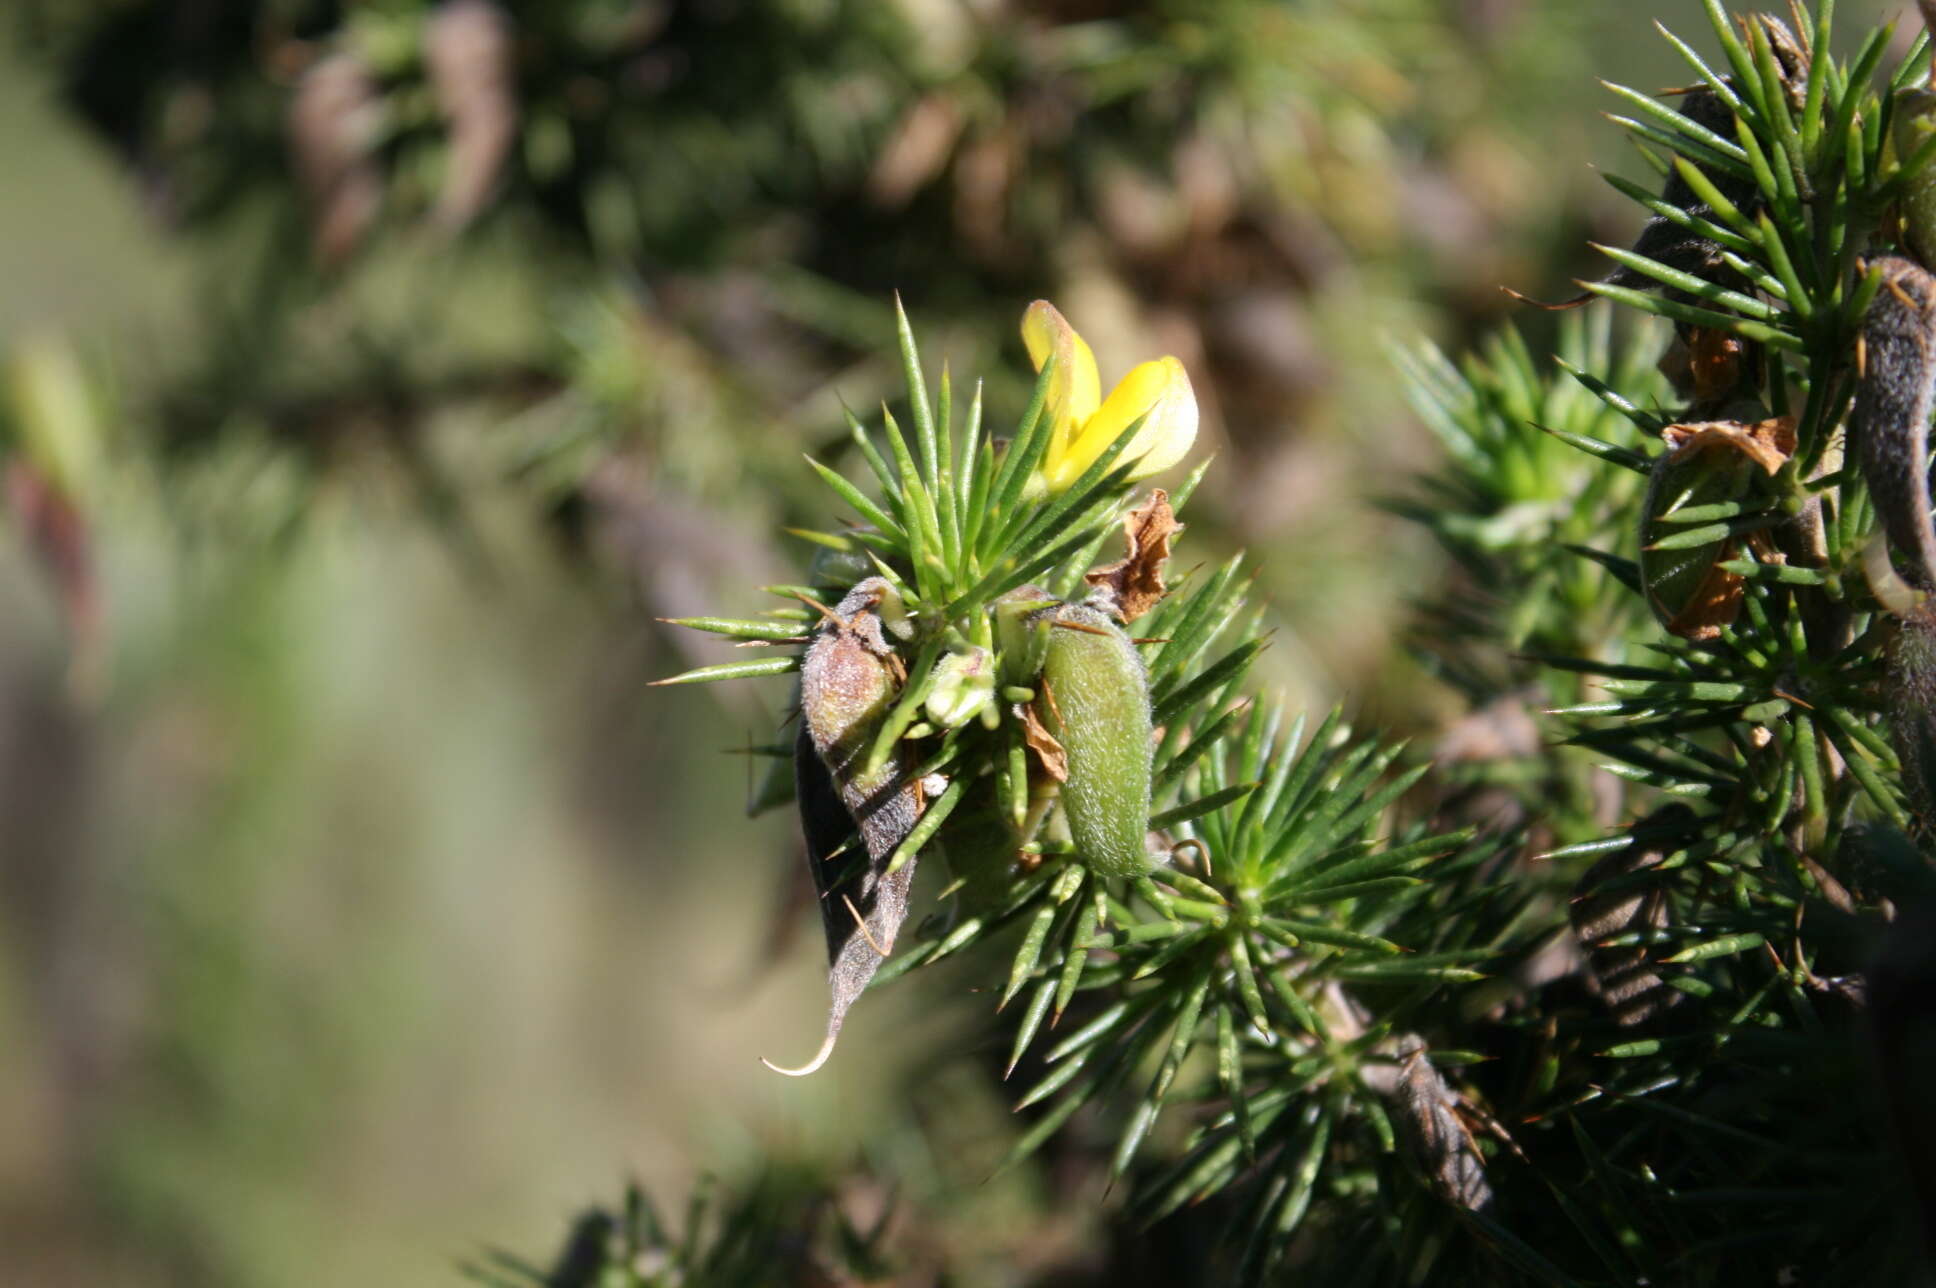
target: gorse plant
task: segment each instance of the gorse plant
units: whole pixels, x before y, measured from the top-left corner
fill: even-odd
[[[818,1068],[862,989],[945,958],[971,954],[1012,1027],[1003,1073],[1026,1075],[1017,1107],[1039,1109],[1008,1154],[1018,1163],[1087,1110],[1107,1139],[1101,1163],[1144,1223],[1198,1207],[1227,1223],[1200,1281],[1435,1283],[1902,1283],[1921,1273],[1910,1195],[1936,1194],[1926,1106],[1929,868],[1936,539],[1928,493],[1927,427],[1936,388],[1935,119],[1925,37],[1885,76],[1889,28],[1835,56],[1832,3],[1735,21],[1709,0],[1714,57],[1673,36],[1689,85],[1663,97],[1612,87],[1655,183],[1610,180],[1649,213],[1642,233],[1560,324],[1559,360],[1549,368],[1510,330],[1458,365],[1429,349],[1400,357],[1447,462],[1396,508],[1433,531],[1456,565],[1454,591],[1426,608],[1417,648],[1475,707],[1436,771],[1330,717],[1307,723],[1246,689],[1265,615],[1248,603],[1243,560],[1172,578],[1167,560],[1203,465],[1168,492],[1134,485],[1181,460],[1195,430],[1195,402],[1175,360],[1144,364],[1105,400],[1088,349],[1049,305],[1031,306],[1023,330],[1040,372],[1031,404],[1004,445],[942,374],[934,398],[906,320],[899,331],[909,407],[851,435],[871,485],[813,466],[849,512],[785,607],[755,618],[684,621],[783,654],[693,671],[668,683],[799,673],[798,737],[768,750],[791,769],[828,940],[833,1008]],[[937,915],[903,935],[918,860],[946,861]],[[1621,331],[1613,307],[1659,319]],[[1911,1146],[1891,1160],[1887,1113]]]
[[[1243,690],[1245,672],[1263,645],[1257,612],[1246,610],[1241,557],[1167,587],[1164,574],[1176,521],[1204,468],[1138,501],[1134,480],[1181,457],[1195,431],[1195,402],[1174,358],[1143,364],[1102,400],[1092,356],[1051,305],[1034,304],[1023,325],[1041,368],[1034,399],[1004,451],[984,432],[976,400],[958,428],[946,373],[930,406],[916,348],[904,324],[912,432],[884,413],[880,444],[855,423],[857,453],[872,466],[880,502],[816,464],[858,521],[844,532],[812,534],[825,551],[812,586],[775,588],[807,604],[753,620],[689,619],[683,624],[759,642],[804,642],[794,655],[706,668],[668,683],[800,672],[800,734],[790,754],[829,944],[833,1011],[818,1068],[861,988],[1016,930],[997,996],[1019,1013],[1008,1061],[1011,1072],[1054,1030],[1019,1106],[1049,1106],[1010,1154],[1019,1162],[1084,1105],[1108,1104],[1124,1116],[1109,1172],[1127,1176],[1166,1103],[1213,1108],[1167,1170],[1137,1170],[1137,1201],[1156,1217],[1248,1178],[1245,1264],[1261,1269],[1276,1259],[1311,1202],[1322,1161],[1348,1140],[1371,1154],[1406,1134],[1449,1186],[1482,1192],[1476,1153],[1435,1119],[1454,1099],[1422,1060],[1422,1043],[1391,1028],[1410,1008],[1395,1002],[1374,1023],[1357,990],[1423,997],[1481,950],[1431,931],[1426,870],[1448,883],[1478,860],[1465,834],[1392,823],[1391,808],[1424,770],[1388,777],[1395,750],[1353,737],[1335,714],[1311,729]],[[915,948],[896,943],[917,858],[929,850],[946,858],[950,912]],[[1393,1071],[1438,1090],[1435,1110],[1408,1102]],[[1117,532],[1128,546],[1120,561],[1092,568]]]

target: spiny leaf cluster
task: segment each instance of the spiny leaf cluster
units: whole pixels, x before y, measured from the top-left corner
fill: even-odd
[[[1000,1008],[1014,1020],[1005,1069],[1025,1079],[1016,1108],[1044,1107],[1008,1154],[1018,1164],[1086,1108],[1113,1123],[1108,1175],[1131,1182],[1131,1206],[1151,1221],[1229,1190],[1246,1196],[1236,1204],[1233,1268],[1256,1280],[1272,1268],[1317,1200],[1328,1159],[1393,1154],[1410,1128],[1389,1074],[1406,1055],[1394,1038],[1447,983],[1471,982],[1487,946],[1438,933],[1433,912],[1439,890],[1467,877],[1482,856],[1465,832],[1399,820],[1398,804],[1424,771],[1390,772],[1401,749],[1354,736],[1336,711],[1313,728],[1245,688],[1246,673],[1266,642],[1239,557],[1184,575],[1137,626],[1155,726],[1153,811],[1144,823],[1172,855],[1149,876],[1128,882],[1097,876],[1054,826],[1029,834],[1015,865],[958,868],[939,912],[879,969],[874,984],[973,949],[986,964]],[[1029,807],[1030,753],[1020,721],[1004,715],[940,731],[921,718],[926,678],[949,646],[1005,647],[991,611],[999,597],[1027,584],[1072,597],[1133,503],[1120,453],[1138,428],[1132,424],[1065,493],[1040,497],[1025,485],[1047,451],[1049,369],[1005,448],[984,431],[978,393],[958,425],[951,380],[944,370],[931,403],[917,350],[904,318],[899,334],[909,393],[907,424],[883,408],[878,436],[851,422],[855,453],[873,475],[873,495],[823,464],[813,466],[854,517],[845,529],[804,534],[823,549],[814,586],[773,588],[806,599],[840,592],[824,578],[885,578],[911,624],[907,687],[879,729],[876,757],[898,742],[915,748],[907,761],[950,780],[901,847],[910,857],[927,846],[952,858],[985,843],[987,805],[1018,822]],[[685,621],[763,647],[798,639],[809,616],[789,607],[762,619]],[[797,664],[792,654],[689,672],[678,683],[783,673]],[[1027,701],[1027,670],[1001,658],[1005,699]],[[1170,496],[1180,509],[1203,473],[1200,465]],[[1429,1186],[1436,1161],[1425,1155],[1409,1175]],[[1356,998],[1362,992],[1391,998],[1375,1014]]]
[[[1861,560],[1878,527],[1861,475],[1848,411],[1863,369],[1857,336],[1880,283],[1864,262],[1898,237],[1892,210],[1933,150],[1899,156],[1890,144],[1894,93],[1927,67],[1925,37],[1878,83],[1892,31],[1872,31],[1847,61],[1830,50],[1831,3],[1794,11],[1792,33],[1759,18],[1737,24],[1708,2],[1718,61],[1668,35],[1726,123],[1619,86],[1624,125],[1665,188],[1611,179],[1655,218],[1638,245],[1674,245],[1659,222],[1705,244],[1703,254],[1662,257],[1605,247],[1616,269],[1587,291],[1670,323],[1682,350],[1728,354],[1718,383],[1678,380],[1669,394],[1633,361],[1580,360],[1583,336],[1605,334],[1607,320],[1565,325],[1558,369],[1535,373],[1511,337],[1455,372],[1429,354],[1412,361],[1414,385],[1452,460],[1414,510],[1462,563],[1508,580],[1502,612],[1468,615],[1453,658],[1509,647],[1538,669],[1549,740],[1590,761],[1591,796],[1549,794],[1557,747],[1524,772],[1493,775],[1568,844],[1526,857],[1523,888],[1534,905],[1572,912],[1572,933],[1524,946],[1528,968],[1557,947],[1579,963],[1509,1002],[1477,1079],[1544,1179],[1487,1213],[1538,1255],[1550,1282],[1740,1282],[1745,1274],[1797,1272],[1809,1282],[1902,1282],[1912,1274],[1915,1240],[1894,1201],[1849,1202],[1892,1168],[1880,1135],[1875,1068],[1867,1060],[1865,971],[1889,940],[1899,901],[1921,898],[1929,868],[1904,833],[1913,825],[1885,715],[1885,656],[1894,625],[1867,588]],[[1776,472],[1720,494],[1687,485],[1672,443],[1688,423],[1791,424],[1794,451]],[[1733,616],[1708,630],[1679,630],[1646,565],[1693,552],[1739,583]],[[1543,426],[1577,451],[1572,462],[1544,461],[1537,478],[1561,503],[1531,526],[1533,542],[1491,541]],[[1572,409],[1570,421],[1546,420],[1555,401]],[[1556,567],[1525,576],[1527,556]]]
[[[883,1244],[891,1207],[872,1226],[860,1227],[823,1197],[817,1176],[774,1170],[745,1188],[723,1191],[708,1178],[695,1187],[676,1227],[637,1181],[628,1185],[616,1211],[595,1206],[581,1214],[551,1266],[541,1267],[499,1250],[485,1252],[464,1267],[466,1279],[489,1288],[759,1288],[779,1282],[855,1282],[874,1279],[893,1267]]]

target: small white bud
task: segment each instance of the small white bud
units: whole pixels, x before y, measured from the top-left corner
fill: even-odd
[[[933,680],[925,702],[925,709],[932,722],[942,728],[956,728],[973,718],[992,703],[995,684],[995,668],[989,651],[977,646],[962,650],[950,651],[936,665]]]

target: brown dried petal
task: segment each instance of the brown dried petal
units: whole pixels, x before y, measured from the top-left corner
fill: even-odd
[[[1770,418],[1751,423],[1734,420],[1701,421],[1669,425],[1662,430],[1662,440],[1669,450],[1669,464],[1681,464],[1706,451],[1734,451],[1750,459],[1772,476],[1793,456],[1797,445],[1796,418],[1791,415]]]
[[[1750,421],[1730,419],[1688,422],[1667,426],[1661,434],[1667,450],[1655,463],[1642,528],[1641,570],[1649,599],[1663,625],[1677,635],[1698,641],[1715,638],[1738,617],[1746,581],[1719,566],[1737,555],[1737,543],[1724,537],[1694,550],[1655,551],[1652,543],[1664,534],[1657,520],[1663,497],[1677,497],[1688,488],[1702,501],[1736,497],[1748,484],[1754,466],[1772,476],[1792,457],[1796,446],[1795,418],[1786,416]]]
[[[1721,406],[1745,381],[1753,378],[1756,349],[1738,336],[1722,329],[1688,326],[1679,331],[1657,365],[1659,371],[1681,396],[1690,398],[1693,406],[1706,409]]]
[[[1014,709],[1021,722],[1025,742],[1036,755],[1046,773],[1058,783],[1067,782],[1067,754],[1061,743],[1045,728],[1032,704],[1017,704]]]
[[[1123,561],[1085,573],[1085,579],[1093,588],[1106,589],[1121,620],[1126,623],[1137,619],[1158,604],[1166,592],[1162,571],[1170,552],[1170,539],[1184,527],[1174,519],[1165,490],[1153,489],[1147,502],[1124,516],[1126,554]]]

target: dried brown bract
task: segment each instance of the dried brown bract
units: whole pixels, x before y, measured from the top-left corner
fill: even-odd
[[[1153,489],[1147,502],[1124,516],[1125,559],[1084,574],[1087,582],[1106,598],[1120,620],[1128,624],[1154,608],[1166,593],[1162,568],[1169,556],[1171,539],[1185,526],[1176,521],[1164,489]]]
[[[1662,441],[1669,450],[1668,461],[1673,464],[1682,464],[1703,452],[1712,451],[1734,452],[1758,465],[1769,475],[1775,474],[1794,454],[1797,444],[1797,424],[1794,416],[1780,416],[1749,422],[1719,420],[1673,424],[1662,429]]]
[[[1018,703],[1015,708],[1020,720],[1025,743],[1034,754],[1047,776],[1058,783],[1066,782],[1068,777],[1066,749],[1046,728],[1032,704]]]

